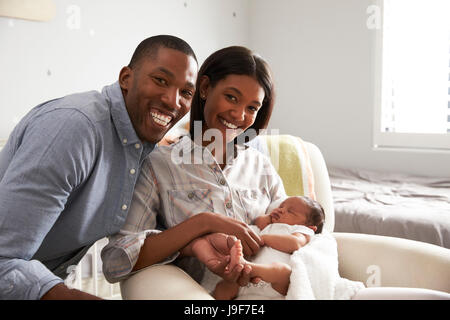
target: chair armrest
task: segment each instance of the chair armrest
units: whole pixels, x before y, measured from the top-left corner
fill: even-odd
[[[339,265],[339,272],[342,277],[357,281],[361,281],[367,286],[398,287],[412,287],[438,290],[450,293],[450,250],[439,246],[417,241],[391,237],[363,234],[334,232],[333,235],[337,241]]]
[[[159,265],[148,267],[129,277],[128,279],[121,281],[120,286],[123,300],[212,300],[213,298],[208,292],[179,267],[169,264],[167,265]]]

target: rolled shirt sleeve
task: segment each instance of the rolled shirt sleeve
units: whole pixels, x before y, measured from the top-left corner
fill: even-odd
[[[32,260],[28,261],[21,259],[16,259],[0,258],[0,285],[1,299],[16,300],[26,300],[39,299],[50,289],[57,284],[63,282],[63,280],[55,275],[45,267],[42,263],[37,260]]]
[[[46,112],[30,123],[24,121],[20,124],[23,135],[11,135],[0,157],[1,176],[0,187],[0,298],[5,299],[39,299],[51,288],[62,280],[45,267],[41,262],[32,259],[47,234],[63,211],[70,193],[88,176],[94,161],[96,137],[90,122],[79,111],[68,109]]]
[[[103,272],[107,281],[113,283],[124,279],[135,273],[132,270],[138,259],[142,247],[146,238],[152,234],[156,234],[162,231],[157,226],[157,216],[160,209],[160,202],[158,185],[148,156],[143,163],[135,188],[130,208],[124,225],[118,233],[109,237],[109,243],[102,249],[101,256],[103,264]],[[157,264],[166,264],[175,260],[180,253],[177,252]]]

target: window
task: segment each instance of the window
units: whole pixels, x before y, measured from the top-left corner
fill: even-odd
[[[382,29],[377,30],[376,43],[376,70],[377,74],[375,112],[374,141],[375,147],[387,147],[450,150],[450,0],[384,0],[381,4]]]

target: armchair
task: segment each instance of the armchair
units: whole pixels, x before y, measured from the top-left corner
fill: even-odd
[[[410,287],[432,289],[450,293],[450,250],[439,246],[410,240],[390,237],[362,234],[340,233],[332,233],[338,242],[339,272],[341,276],[348,279],[362,282],[368,287],[372,286],[391,287]],[[121,291],[123,299],[188,299],[192,300],[201,299],[207,300],[212,298],[207,291],[203,288],[181,269],[173,265],[159,265],[146,268],[120,283]],[[304,142],[309,157],[314,178],[314,191],[317,199],[322,205],[326,214],[325,229],[332,232],[334,227],[334,214],[332,194],[327,167],[321,152],[318,147],[311,143]]]

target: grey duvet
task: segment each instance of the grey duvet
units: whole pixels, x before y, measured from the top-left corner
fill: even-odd
[[[341,232],[362,233],[398,237],[426,242],[445,247],[450,249],[450,178],[419,177],[402,174],[390,174],[360,170],[350,170],[335,168],[330,168],[329,172],[332,188],[335,211],[335,232]]]

